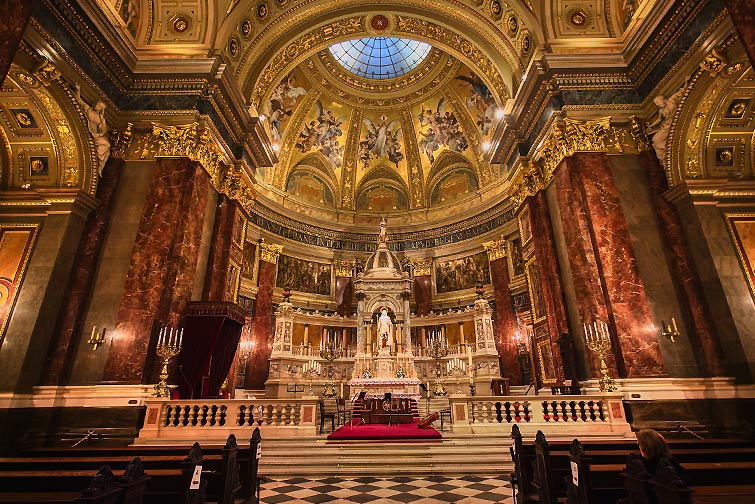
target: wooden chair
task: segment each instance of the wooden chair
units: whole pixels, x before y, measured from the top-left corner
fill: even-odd
[[[335,424],[336,412],[328,412],[325,407],[325,403],[323,399],[320,399],[318,403],[319,404],[320,422],[320,426],[319,433],[321,434],[323,433],[325,420],[329,418],[331,422],[331,432],[335,430]]]
[[[350,408],[351,404],[347,405],[345,398],[339,398],[336,400],[337,412],[337,425],[347,425],[347,421],[350,426],[352,422],[352,418],[353,410]]]

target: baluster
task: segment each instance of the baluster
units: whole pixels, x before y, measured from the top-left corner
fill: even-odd
[[[550,420],[549,409],[549,405],[547,401],[542,401],[543,411],[543,419],[547,422],[551,421]]]
[[[578,402],[579,414],[579,418],[584,422],[586,422],[587,418],[586,409],[586,403],[583,399]]]
[[[498,423],[502,423],[503,418],[502,414],[501,405],[500,401],[495,403],[496,416],[496,420]]]
[[[516,422],[520,422],[521,421],[520,408],[520,404],[518,401],[513,403],[514,411],[514,418]]]
[[[240,427],[244,425],[246,420],[245,419],[246,406],[245,405],[241,405],[240,404],[238,412],[239,411],[237,419],[237,423]]]
[[[559,412],[560,410],[560,417],[564,420],[562,421],[567,422],[569,419],[567,411],[566,403],[567,402],[562,400],[559,405],[560,407]]]
[[[220,418],[218,424],[220,427],[224,426],[226,422],[227,406],[225,405],[221,405],[220,410]]]
[[[505,412],[505,416],[507,423],[511,423],[512,417],[512,406],[511,402],[505,402],[504,404]]]
[[[556,400],[551,401],[551,408],[552,414],[554,421],[558,422],[560,419],[559,411],[558,408],[558,404]]]
[[[606,420],[605,415],[605,410],[603,401],[599,401],[597,402],[598,414],[601,421],[605,421]]]
[[[215,426],[217,422],[216,417],[217,412],[218,408],[217,405],[212,405],[211,408],[210,422],[210,426]]]
[[[594,422],[596,418],[594,407],[595,404],[594,401],[588,401],[587,403],[589,412],[589,416],[590,420]]]
[[[174,408],[174,417],[172,422],[174,427],[177,427],[179,424],[180,415],[181,411],[181,406],[179,405]]]
[[[531,410],[529,401],[524,401],[523,406],[523,411],[524,417],[526,422],[530,422],[531,418]]]
[[[166,413],[164,422],[164,426],[167,427],[170,425],[171,415],[173,410],[172,406],[168,405],[166,407]]]
[[[576,401],[572,400],[570,401],[569,402],[569,406],[570,408],[572,421],[576,422],[577,420],[576,405]]]
[[[290,422],[289,414],[290,410],[290,405],[288,404],[283,404],[281,410],[281,424],[286,425],[288,425]]]
[[[200,423],[203,427],[207,425],[207,417],[208,411],[209,409],[207,405],[203,405],[202,408],[202,414]]]
[[[192,409],[191,418],[191,422],[190,420],[191,425],[195,427],[197,425],[199,412],[199,407],[195,404]]]

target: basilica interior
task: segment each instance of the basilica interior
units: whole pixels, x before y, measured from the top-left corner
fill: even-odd
[[[4,0],[0,69],[0,425],[5,433],[1,451],[73,444],[79,437],[108,446],[224,441],[230,433],[248,439],[257,417],[263,437],[322,441],[323,400],[344,400],[347,409],[370,398],[387,398],[387,423],[398,400],[421,418],[443,410],[446,436],[508,437],[515,422],[526,437],[630,436],[645,427],[673,435],[752,438],[755,364],[755,4],[750,0],[441,0],[384,0]],[[563,397],[578,403],[600,404],[601,425],[557,424]]]

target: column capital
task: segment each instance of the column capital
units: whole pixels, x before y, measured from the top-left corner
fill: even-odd
[[[282,245],[264,242],[264,238],[260,243],[260,260],[272,263],[277,264],[279,256],[283,249]]]
[[[506,256],[506,250],[505,241],[503,238],[499,238],[499,239],[491,241],[485,242],[482,244],[488,255],[489,261],[492,261]]]
[[[413,259],[410,260],[412,266],[413,272],[413,276],[420,276],[431,275],[432,267],[432,259],[430,256],[429,258]]]

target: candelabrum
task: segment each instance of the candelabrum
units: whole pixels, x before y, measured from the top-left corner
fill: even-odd
[[[600,390],[604,392],[611,392],[617,390],[614,380],[608,374],[608,368],[605,361],[607,354],[611,349],[611,342],[610,335],[607,324],[602,321],[594,321],[592,325],[583,324],[586,346],[600,358],[600,369],[601,377],[599,381]]]
[[[308,395],[313,397],[312,382],[313,378],[320,375],[320,367],[319,362],[311,361],[306,363],[303,369],[303,376],[309,380],[309,390]]]
[[[337,348],[334,342],[328,342],[321,347],[320,352],[320,357],[328,362],[327,372],[326,376],[327,380],[324,385],[323,396],[328,398],[335,397],[337,394],[333,378],[332,365],[333,361],[337,359],[340,355],[340,349]]]
[[[466,376],[465,364],[462,362],[456,364],[448,370],[448,375],[456,378],[456,394],[459,395],[461,394],[460,382],[461,377]]]
[[[106,328],[104,328],[99,334],[96,330],[96,326],[93,326],[92,332],[88,341],[86,342],[90,345],[92,345],[92,350],[96,351],[98,347],[105,344],[105,340]]]
[[[448,347],[439,340],[435,340],[428,346],[428,355],[436,360],[436,378],[434,382],[432,391],[435,396],[445,396],[447,393],[446,389],[443,384],[441,366],[440,361],[448,355]]]
[[[172,328],[163,327],[160,332],[156,349],[156,353],[163,363],[160,375],[160,382],[154,386],[153,396],[157,397],[170,397],[170,387],[167,383],[169,362],[181,351],[182,343],[183,328],[180,330]]]

